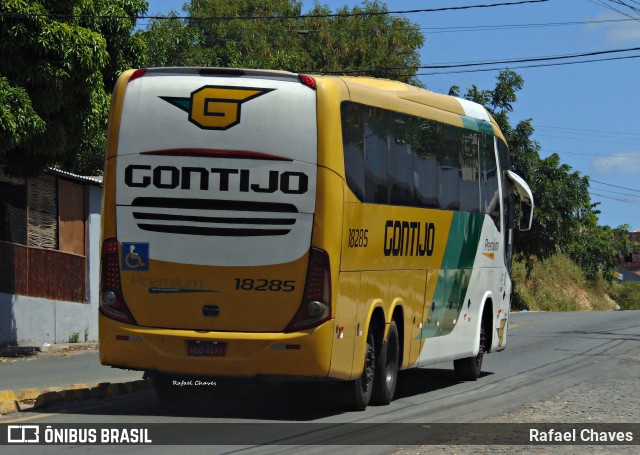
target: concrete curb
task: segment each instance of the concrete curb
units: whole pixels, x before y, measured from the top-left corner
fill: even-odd
[[[7,357],[11,358],[33,356],[43,353],[61,353],[73,351],[92,350],[98,350],[98,343],[94,342],[85,342],[83,343],[58,343],[54,344],[46,343],[42,346],[0,346],[0,357]]]
[[[89,387],[84,384],[75,384],[65,389],[52,388],[41,391],[37,389],[23,389],[17,394],[10,390],[0,390],[0,415],[4,415],[17,412],[27,411],[33,409],[40,409],[60,403],[65,402],[82,401],[90,399],[103,399],[147,390],[153,388],[153,382],[148,378],[139,380],[121,383],[99,383]]]

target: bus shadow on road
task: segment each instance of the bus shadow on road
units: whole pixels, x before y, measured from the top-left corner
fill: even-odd
[[[462,382],[456,378],[453,369],[440,369],[431,368],[427,369],[413,369],[399,372],[398,382],[395,394],[394,399],[406,398],[420,395],[442,389],[449,388]],[[494,374],[492,373],[483,371],[480,376],[480,380],[484,377]]]
[[[171,410],[177,415],[198,417],[235,418],[268,420],[309,421],[349,412],[344,409],[338,384],[319,382],[317,383],[284,383],[280,384],[260,383],[246,385],[239,389],[227,393],[213,394],[205,399],[192,402]],[[394,400],[426,394],[460,384],[452,369],[413,369],[399,373]],[[483,372],[480,379],[491,374]],[[369,405],[374,408],[378,406]]]
[[[117,416],[138,415],[177,417],[207,418],[305,422],[330,417],[348,412],[341,401],[338,383],[316,382],[312,383],[286,382],[275,383],[267,382],[251,382],[238,387],[227,387],[223,384],[208,393],[195,393],[171,405],[161,403],[152,390],[101,400],[94,399],[72,405],[59,404],[49,408],[35,410],[32,412],[50,412],[98,416],[103,415]],[[431,369],[402,370],[399,374],[394,400],[423,395],[460,384],[452,369]],[[369,406],[374,409],[380,407],[373,405]],[[482,376],[491,375],[483,372]]]
[[[280,384],[264,383],[251,383],[225,393],[213,393],[201,400],[191,400],[178,406],[169,406],[161,404],[163,410],[174,415],[214,418],[226,418],[279,421],[285,420],[292,421],[310,421],[338,414],[341,412],[338,405],[334,399],[331,386],[325,383],[284,383]]]

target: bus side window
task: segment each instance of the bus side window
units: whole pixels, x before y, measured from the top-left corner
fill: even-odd
[[[388,177],[390,184],[390,204],[405,205],[409,206],[414,204],[413,161],[411,147],[407,142],[407,121],[404,116],[397,114],[394,123],[393,135],[389,137],[389,158]]]
[[[437,148],[442,135],[442,125],[430,120],[418,118],[413,118],[409,125],[407,134],[412,148],[413,162],[413,172],[414,198],[416,206],[434,208],[439,208],[438,195],[438,169]]]
[[[365,167],[364,144],[364,128],[361,107],[350,103],[343,103],[341,107],[341,115],[342,137],[345,165],[345,171],[347,184],[351,190],[361,201],[365,201]]]
[[[387,148],[387,137],[385,129],[379,122],[374,123],[366,123],[364,131],[365,172],[364,189],[365,187],[365,198],[367,202],[373,202],[377,204],[389,204],[389,192],[387,184],[387,170],[389,166],[388,159],[389,154]]]
[[[462,142],[460,152],[460,166],[459,184],[460,188],[459,193],[460,203],[459,210],[467,212],[480,212],[480,198],[479,175],[478,157],[479,137],[478,133],[465,131],[462,135]]]
[[[490,216],[499,230],[501,230],[501,208],[497,164],[493,137],[482,134],[480,136],[480,165],[482,196],[482,204],[481,211]]]
[[[462,130],[453,126],[445,125],[442,139],[439,143],[438,152],[438,199],[440,208],[448,210],[459,210],[459,205],[460,175],[461,171],[459,161],[461,153],[462,141]]]

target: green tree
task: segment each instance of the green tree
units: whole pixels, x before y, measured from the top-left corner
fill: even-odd
[[[385,4],[377,1],[364,1],[361,6],[356,6],[351,9],[345,6],[333,13],[326,7],[317,4],[304,21],[306,33],[303,45],[308,57],[307,67],[312,70],[339,73],[349,73],[356,70],[355,75],[363,75],[388,78],[421,85],[415,74],[420,62],[419,48],[424,44],[424,38],[417,24],[411,23],[408,19],[386,14],[388,10]],[[330,17],[312,17],[325,15],[336,14]]]
[[[597,217],[588,223],[584,223],[580,235],[568,248],[568,253],[582,268],[589,279],[593,279],[599,275],[609,282],[617,278],[618,256],[628,250],[630,243],[628,234],[630,225],[622,225],[616,228],[597,225]]]
[[[299,31],[300,21],[295,18],[301,14],[302,2],[287,0],[245,0],[230,2],[226,0],[194,0],[184,6],[191,18],[188,22],[189,27],[197,30],[201,37],[198,44],[211,52],[203,54],[210,60],[202,63],[212,66],[276,69],[299,69],[305,64],[305,58],[302,46],[303,38]],[[249,17],[255,17],[263,19],[246,19]]]
[[[590,200],[588,177],[583,176],[578,172],[572,172],[571,167],[566,164],[562,164],[558,155],[554,153],[550,156],[539,160],[536,167],[532,168],[524,176],[533,190],[535,201],[535,224],[532,230],[516,237],[518,249],[527,255],[535,255],[543,259],[560,252],[570,253],[574,244],[582,240],[585,230],[591,229],[597,225],[597,217]]]
[[[383,2],[368,1],[351,9],[344,7],[333,13],[328,7],[317,4],[309,13],[301,15],[302,2],[292,0],[247,0],[232,2],[224,0],[194,0],[184,5],[190,20],[179,20],[173,12],[173,19],[153,21],[144,33],[147,49],[148,62],[151,66],[194,65],[275,69],[294,71],[346,73],[362,69],[371,70],[364,73],[357,73],[417,82],[414,77],[419,60],[418,50],[424,41],[418,26],[405,19],[383,14],[388,11]]]
[[[613,288],[613,297],[623,310],[640,310],[640,283],[636,282],[625,282],[620,285]]]
[[[137,66],[138,56],[142,54],[143,43],[138,35],[132,33],[137,15],[146,12],[147,4],[144,0],[0,0],[0,89],[0,100],[10,103],[1,107],[0,130],[0,158],[8,173],[19,175],[37,174],[47,166],[56,165],[73,172],[84,173],[96,173],[102,169],[104,141],[110,94],[118,74],[128,67]]]
[[[180,19],[175,11],[171,11],[165,20],[152,20],[148,27],[141,35],[145,42],[146,64],[153,67],[180,66],[201,66],[210,65],[216,58],[213,51],[205,46],[204,37],[200,30],[189,25],[187,21]]]

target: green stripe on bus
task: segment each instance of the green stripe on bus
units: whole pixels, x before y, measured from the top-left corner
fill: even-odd
[[[447,244],[441,268],[445,270],[467,268],[473,267],[479,242],[485,215],[481,213],[455,212],[451,222]]]
[[[452,219],[444,257],[441,268],[444,272],[440,274],[434,294],[434,301],[428,313],[428,318],[418,338],[427,338],[447,335],[451,332],[457,323],[464,304],[464,298],[467,292],[478,247],[485,215],[480,213],[455,212]]]
[[[461,116],[462,121],[465,129],[472,130],[481,133],[490,135],[494,135],[494,131],[493,127],[491,123],[483,120],[479,120],[471,117],[465,116]]]

